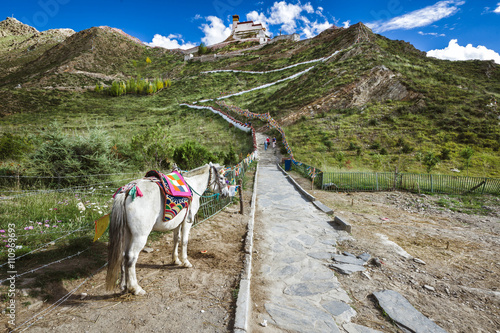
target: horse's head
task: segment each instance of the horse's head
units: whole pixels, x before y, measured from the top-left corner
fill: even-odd
[[[217,164],[210,163],[210,175],[209,190],[214,193],[220,193],[224,197],[228,196],[229,192],[228,188],[224,174],[224,167]]]

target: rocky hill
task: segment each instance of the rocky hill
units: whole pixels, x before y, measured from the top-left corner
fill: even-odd
[[[22,23],[15,18],[7,17],[5,20],[0,22],[0,38],[11,36],[20,36],[24,35],[35,34],[39,32],[35,28],[28,25]]]

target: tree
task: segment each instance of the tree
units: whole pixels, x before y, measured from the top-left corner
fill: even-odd
[[[465,165],[467,169],[467,177],[469,173],[469,168],[471,161],[471,159],[475,152],[471,147],[466,147],[461,151],[460,155],[464,160]]]
[[[162,127],[159,123],[151,127],[144,132],[133,136],[131,142],[131,146],[132,150],[139,151],[143,159],[143,163],[150,169],[167,169],[170,165],[170,159],[172,155],[172,141],[167,128]]]
[[[198,48],[198,55],[201,55],[206,54],[210,51],[209,50],[206,45],[202,42],[201,42]]]
[[[433,152],[430,151],[426,153],[423,158],[422,161],[423,164],[426,168],[427,173],[430,173],[434,167],[438,164],[440,160],[439,159]]]

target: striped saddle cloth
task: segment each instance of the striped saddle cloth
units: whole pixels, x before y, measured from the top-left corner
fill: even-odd
[[[155,170],[152,170],[147,173],[145,177],[155,182],[160,188],[165,200],[165,207],[163,220],[166,222],[174,218],[183,208],[188,208],[192,198],[192,192],[182,176],[176,171],[166,175]]]

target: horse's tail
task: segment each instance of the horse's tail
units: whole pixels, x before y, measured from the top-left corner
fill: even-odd
[[[124,194],[118,194],[114,200],[110,218],[109,231],[108,256],[108,264],[106,280],[106,289],[110,291],[114,289],[123,260],[125,244],[125,236],[127,217],[126,219],[125,204],[125,200],[127,196]]]

